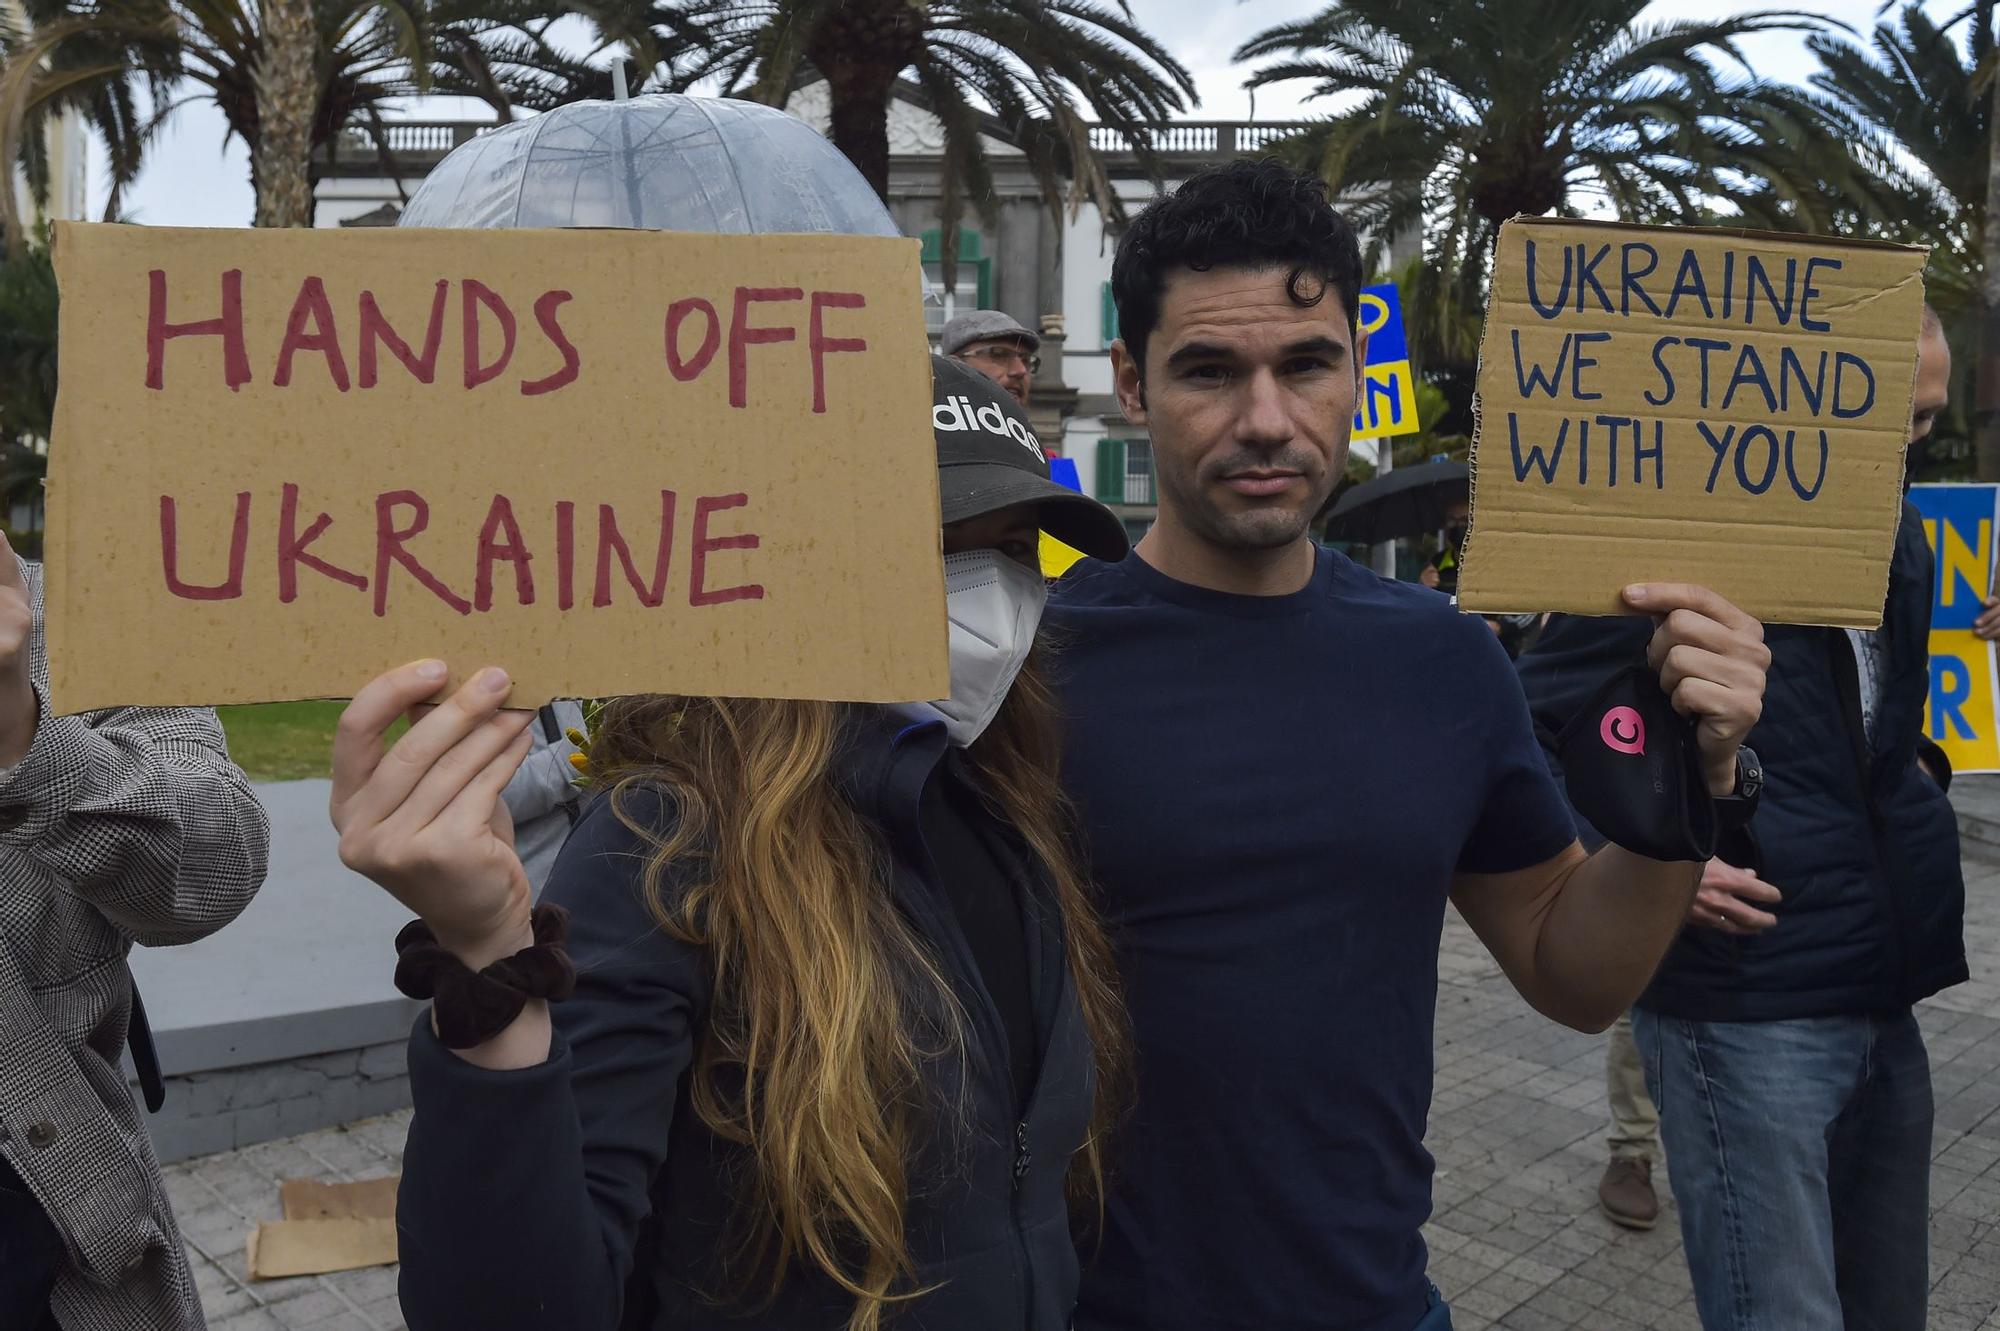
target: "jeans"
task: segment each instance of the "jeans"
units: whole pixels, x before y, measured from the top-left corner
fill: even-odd
[[[54,1322],[49,1310],[49,1297],[64,1258],[62,1239],[33,1196],[5,1160],[0,1158],[0,1328],[53,1328]]]
[[[1693,1022],[1635,1011],[1634,1032],[1661,1124],[1697,1307],[1706,1331],[1924,1331],[1928,1283],[1928,1182],[1934,1106],[1927,1056],[1914,1015],[1836,1017],[1756,1023]]]

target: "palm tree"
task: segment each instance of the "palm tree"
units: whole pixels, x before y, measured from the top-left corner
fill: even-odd
[[[955,232],[968,198],[983,210],[992,196],[989,164],[980,141],[983,111],[996,117],[1023,152],[1051,209],[1062,207],[1066,179],[1071,203],[1087,198],[1115,217],[1121,208],[1091,147],[1086,109],[1097,121],[1126,131],[1142,153],[1150,154],[1145,127],[1165,121],[1197,100],[1190,73],[1134,21],[1127,0],[691,0],[650,6],[623,29],[641,60],[657,52],[659,85],[678,91],[713,78],[726,90],[779,106],[812,77],[824,79],[830,99],[830,137],[882,196],[887,197],[889,100],[899,80],[910,79],[924,95],[943,128],[941,220],[946,257],[956,255]]]
[[[1703,222],[1725,214],[1764,225],[1831,227],[1841,206],[1867,183],[1807,93],[1720,72],[1717,59],[1742,63],[1738,40],[1754,33],[1811,27],[1821,21],[1796,12],[1758,11],[1712,21],[1637,22],[1646,0],[1343,0],[1304,20],[1270,28],[1242,44],[1238,60],[1272,60],[1245,80],[1249,88],[1302,79],[1341,107],[1287,147],[1341,190],[1350,217],[1371,239],[1374,263],[1394,237],[1416,231],[1426,236],[1433,278],[1419,298],[1418,339],[1446,360],[1468,360],[1475,352],[1446,334],[1480,306],[1487,264],[1501,223],[1515,214],[1577,213],[1605,206],[1626,220]],[[1758,152],[1772,135],[1791,135],[1801,151],[1790,155]],[[1813,172],[1794,171],[1807,151],[1814,153]]]
[[[343,133],[361,132],[387,160],[383,107],[431,89],[440,71],[448,75],[446,90],[482,96],[503,119],[512,113],[507,91],[518,74],[508,63],[488,61],[483,48],[518,23],[550,21],[562,8],[517,0],[70,0],[29,0],[29,26],[0,38],[6,58],[0,69],[0,150],[23,160],[32,127],[65,105],[77,106],[114,148],[114,177],[122,160],[134,175],[148,137],[181,106],[194,99],[212,102],[222,113],[229,134],[247,144],[260,220],[294,225],[309,221],[313,163]],[[10,174],[0,170],[0,213],[15,254],[22,248]],[[150,93],[154,109],[143,121],[130,114],[140,88]],[[266,143],[266,116],[274,114],[276,134]]]
[[[1941,23],[1912,3],[1892,21],[1878,22],[1865,46],[1821,34],[1807,43],[1822,67],[1810,81],[1846,121],[1844,130],[1861,158],[1904,195],[1904,222],[1896,238],[1928,242],[1934,247],[1926,277],[1927,294],[1955,336],[1968,324],[1977,329],[1980,360],[2000,362],[2000,207],[1992,200],[2000,174],[1995,168],[1996,126],[1992,93],[1993,3],[1980,3]],[[1980,400],[1973,422],[1980,477],[2000,481],[2000,364],[1977,375]],[[1951,29],[1971,19],[1962,49]]]

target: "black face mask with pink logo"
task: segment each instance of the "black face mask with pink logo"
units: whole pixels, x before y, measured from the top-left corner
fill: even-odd
[[[1660,861],[1707,861],[1715,854],[1718,831],[1716,809],[1706,784],[1694,724],[1676,713],[1652,671],[1641,663],[1614,674],[1555,737],[1555,749],[1574,809],[1610,841],[1632,852]]]

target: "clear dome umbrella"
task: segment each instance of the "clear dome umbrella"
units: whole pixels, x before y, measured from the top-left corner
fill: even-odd
[[[398,223],[403,226],[473,228],[604,227],[719,233],[834,233],[894,236],[900,234],[888,211],[859,172],[834,145],[807,124],[779,110],[752,102],[652,93],[628,99],[572,103],[480,135],[449,153],[416,190]]]

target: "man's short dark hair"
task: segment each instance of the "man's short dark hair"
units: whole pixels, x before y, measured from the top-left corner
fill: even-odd
[[[1146,345],[1158,320],[1161,298],[1169,276],[1181,267],[1203,272],[1215,268],[1286,269],[1291,299],[1302,308],[1317,305],[1330,287],[1342,300],[1351,331],[1355,323],[1361,279],[1359,245],[1353,228],[1329,203],[1325,181],[1274,161],[1241,160],[1197,173],[1147,207],[1134,219],[1119,245],[1113,265],[1111,285],[1122,339],[1143,373]]]

